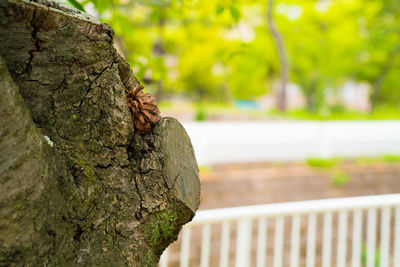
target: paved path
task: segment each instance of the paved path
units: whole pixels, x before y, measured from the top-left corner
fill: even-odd
[[[303,163],[289,163],[285,164],[263,163],[229,164],[213,166],[208,171],[200,171],[200,176],[202,187],[200,209],[209,209],[262,204],[321,199],[383,194],[391,194],[400,192],[400,163],[385,163],[379,162],[368,164],[358,164],[349,160],[336,166],[332,169],[313,168]],[[338,173],[345,173],[349,181],[341,186],[333,186],[332,177]]]
[[[318,157],[327,158],[337,156],[345,157],[368,156],[378,156],[384,154],[400,154],[400,121],[356,121],[302,122],[297,121],[293,122],[187,122],[183,123],[192,141],[199,165],[223,163],[269,161],[283,161],[302,160],[312,157]]]

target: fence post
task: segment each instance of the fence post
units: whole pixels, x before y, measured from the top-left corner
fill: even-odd
[[[390,207],[386,207],[382,209],[381,224],[381,228],[380,249],[380,267],[388,267],[389,265],[389,260],[390,240],[390,225],[391,209]]]
[[[281,216],[276,218],[275,229],[274,251],[274,262],[273,266],[276,267],[282,267],[283,244],[283,240],[284,234],[283,229],[284,231],[284,218]]]
[[[352,267],[360,267],[361,265],[361,256],[360,258],[361,253],[362,233],[362,209],[358,209],[354,211],[353,218],[353,225],[352,246]]]
[[[307,233],[307,244],[306,263],[306,267],[314,267],[315,265],[315,253],[316,233],[316,229],[317,215],[315,214],[310,214],[308,218]]]
[[[226,221],[227,222],[223,222],[222,227],[221,239],[220,258],[220,267],[228,267],[229,265],[229,256],[230,228],[230,223]]]
[[[201,256],[201,258],[200,267],[208,267],[209,265],[210,248],[211,234],[211,225],[209,224],[207,224],[203,226],[202,237]]]
[[[295,215],[292,219],[291,241],[290,267],[298,267],[299,265],[299,261],[300,235],[300,215]]]
[[[159,267],[167,267],[168,265],[168,247],[163,253],[160,258]]]
[[[346,247],[347,241],[347,220],[348,216],[347,215],[347,211],[341,211],[339,214],[338,238],[337,255],[337,266],[345,267],[346,265],[346,257],[347,245]]]
[[[332,228],[332,212],[328,212],[324,214],[323,231],[323,242],[322,263],[322,267],[330,267],[331,265],[331,258]]]
[[[244,219],[239,221],[238,225],[237,236],[236,258],[236,262],[235,267],[251,266],[251,262],[250,258],[251,254],[251,241],[252,223],[251,219]]]
[[[394,235],[395,239],[394,244],[394,266],[400,266],[400,206],[397,206],[395,210],[395,226]]]
[[[259,267],[265,267],[266,261],[266,250],[267,230],[267,222],[266,218],[261,218],[260,220],[259,218],[258,229],[257,249],[257,262],[256,266]]]
[[[189,267],[190,251],[190,245],[191,231],[190,227],[184,227],[183,231],[182,232],[181,254],[180,257],[180,266],[183,267]]]
[[[367,235],[367,262],[366,267],[374,267],[375,265],[375,258],[376,228],[377,212],[376,208],[372,208],[368,210],[368,214]]]

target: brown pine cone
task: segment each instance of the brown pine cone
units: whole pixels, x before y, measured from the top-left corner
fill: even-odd
[[[156,124],[160,119],[159,115],[160,113],[156,101],[154,97],[148,93],[143,93],[144,86],[142,85],[137,87],[136,87],[129,91],[125,89],[128,102],[128,106],[131,112],[134,129],[136,134],[143,134],[151,131],[152,125]]]

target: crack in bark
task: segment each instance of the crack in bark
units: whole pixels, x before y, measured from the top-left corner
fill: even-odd
[[[170,190],[174,189],[176,181],[177,181],[180,176],[180,173],[178,173],[175,177],[173,183],[171,187],[170,187],[166,181],[165,182],[168,189]]]
[[[35,55],[35,53],[43,51],[41,47],[41,42],[44,42],[38,38],[37,34],[46,18],[47,14],[47,11],[44,15],[38,16],[37,14],[38,10],[36,7],[33,12],[32,19],[30,23],[32,30],[31,36],[34,42],[34,49],[28,51],[29,56],[25,71],[29,76],[32,72],[32,68],[31,64]],[[38,25],[36,21],[40,20]]]
[[[114,61],[108,66],[107,66],[100,71],[93,80],[91,80],[86,91],[86,92],[85,96],[81,98],[81,100],[79,104],[79,108],[80,110],[83,103],[87,98],[87,96],[92,88],[93,90],[92,86],[103,74],[106,70],[111,69],[113,69],[112,68],[116,62]]]

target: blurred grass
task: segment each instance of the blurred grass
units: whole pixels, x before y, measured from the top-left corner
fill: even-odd
[[[347,159],[339,157],[330,158],[326,159],[322,158],[314,158],[314,157],[306,159],[306,164],[311,167],[315,168],[326,169],[331,169],[341,164],[346,161],[351,161],[357,164],[366,165],[376,163],[400,163],[400,155],[390,154],[383,154],[383,155],[375,157],[362,156],[354,158],[347,158]]]
[[[207,111],[207,109],[201,104],[199,104],[196,109],[195,120],[198,121],[206,121],[208,116]]]
[[[400,155],[386,154],[384,154],[378,157],[371,157],[363,156],[356,158],[356,162],[359,164],[370,164],[379,162],[392,163],[400,163]]]
[[[338,170],[333,173],[331,179],[331,184],[336,187],[340,187],[346,185],[350,180],[350,175],[344,172],[345,171]]]
[[[368,256],[366,243],[364,241],[363,243],[361,253],[361,262],[363,267],[366,267],[367,265],[367,260]],[[376,248],[374,258],[374,267],[379,267],[380,263],[380,249],[378,248]]]
[[[379,106],[372,112],[364,112],[340,108],[333,106],[320,111],[312,113],[303,108],[290,110],[284,112],[274,109],[267,111],[260,109],[238,107],[232,104],[215,102],[191,102],[182,100],[178,101],[169,101],[163,100],[158,105],[162,113],[163,112],[175,112],[180,113],[193,114],[192,119],[200,121],[209,120],[215,120],[222,119],[226,116],[228,116],[232,119],[244,119],[242,118],[260,120],[264,119],[269,120],[316,120],[320,121],[343,120],[400,120],[400,109],[392,106]]]
[[[266,113],[268,115],[277,118],[286,119],[291,118],[289,119],[312,120],[395,120],[400,119],[400,109],[392,107],[378,107],[371,113],[352,110],[345,110],[329,111],[329,110],[313,113],[308,112],[306,109],[300,109],[290,110],[283,113],[277,110],[272,110]]]
[[[332,168],[343,161],[343,159],[341,158],[331,158],[327,159],[319,158],[308,158],[306,161],[307,165],[311,167],[318,168]]]
[[[392,162],[396,163],[400,162],[400,155],[392,155],[386,154],[388,155],[384,155],[381,157],[384,162]]]
[[[197,168],[199,168],[199,172],[209,172],[211,171],[211,167],[208,165],[202,165]]]

